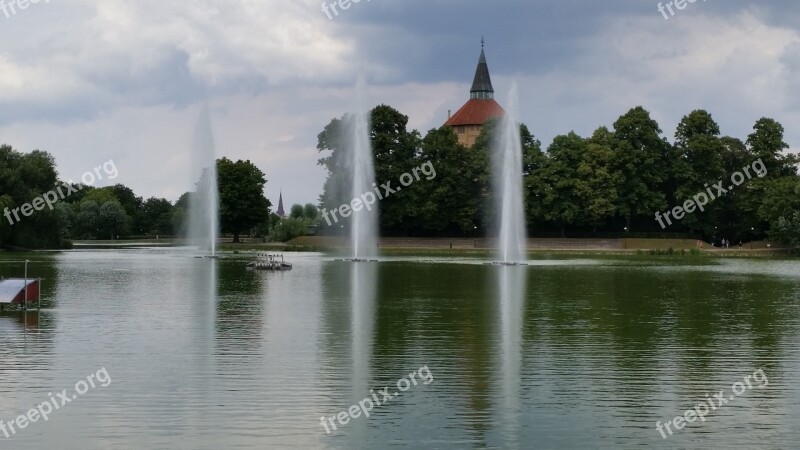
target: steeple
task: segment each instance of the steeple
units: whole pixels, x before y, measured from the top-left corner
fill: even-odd
[[[468,148],[473,146],[481,132],[484,123],[488,120],[502,116],[506,113],[501,106],[494,100],[494,94],[484,50],[484,41],[482,38],[480,56],[470,94],[470,98],[452,117],[448,112],[448,119],[444,124],[453,128],[457,135],[459,143]]]
[[[470,94],[470,99],[493,99],[494,94],[484,50],[485,41],[482,37],[481,44],[481,52]]]
[[[279,200],[277,209],[276,214],[280,217],[285,217],[285,213],[283,205],[282,196],[282,191],[279,195]]]

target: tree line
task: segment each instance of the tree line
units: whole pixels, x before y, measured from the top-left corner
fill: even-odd
[[[162,237],[185,237],[188,231],[187,223],[188,213],[195,192],[186,192],[174,202],[158,197],[144,198],[136,195],[132,189],[122,184],[98,188],[82,184],[70,184],[59,179],[54,159],[49,153],[37,150],[29,153],[21,153],[4,144],[0,149],[0,211],[12,210],[60,186],[70,186],[69,194],[54,204],[53,208],[45,207],[17,222],[0,216],[0,246],[15,248],[63,248],[71,246],[71,240],[88,239],[112,239]],[[232,161],[226,157],[217,160],[220,226],[223,233],[230,233],[237,242],[241,233],[257,233],[268,234],[280,219],[270,215],[270,201],[262,194],[267,181],[263,172],[249,161]]]
[[[761,118],[755,122],[752,133],[743,139],[721,135],[720,127],[706,110],[694,110],[682,118],[670,143],[648,111],[639,105],[618,118],[610,128],[601,125],[587,138],[574,132],[556,136],[545,150],[525,124],[520,124],[523,152],[524,192],[528,231],[530,236],[597,237],[628,236],[701,238],[719,242],[723,237],[732,242],[769,238],[789,243],[800,226],[800,180],[797,173],[798,155],[787,154],[783,126],[772,118]],[[393,180],[425,161],[432,161],[438,177],[429,183],[417,183],[380,202],[380,226],[382,235],[409,236],[478,236],[486,234],[493,215],[490,185],[490,154],[499,122],[487,122],[472,149],[460,145],[454,131],[448,126],[430,130],[424,137],[417,131],[407,129],[408,117],[386,104],[371,110],[371,134],[377,183]],[[329,173],[320,200],[321,208],[332,209],[348,202],[350,177],[344,146],[345,117],[333,119],[318,136],[319,163]],[[697,211],[662,229],[654,214],[672,210],[722,180],[727,191],[732,174],[759,160],[767,173],[753,177]],[[345,221],[333,229],[321,223],[324,233],[340,233],[348,226]]]

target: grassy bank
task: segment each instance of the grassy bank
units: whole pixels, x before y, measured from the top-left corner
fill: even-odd
[[[772,257],[788,257],[788,251],[765,242],[745,243],[741,249],[737,246],[726,249],[715,248],[707,243],[684,239],[528,239],[528,254],[532,258],[564,257],[626,255],[655,256]],[[398,256],[465,257],[488,258],[493,255],[494,242],[488,239],[450,238],[382,238],[379,242],[379,252],[385,256]],[[221,252],[311,252],[338,253],[346,251],[349,242],[345,238],[326,236],[303,236],[285,243],[263,242],[259,239],[245,239],[240,243],[232,243],[229,238],[219,239],[218,248]],[[97,241],[75,241],[75,249],[118,249],[157,246],[176,246],[187,245],[184,239],[136,239],[131,240]]]

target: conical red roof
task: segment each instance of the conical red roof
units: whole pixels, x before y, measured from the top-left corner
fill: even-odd
[[[469,125],[483,125],[487,120],[503,116],[505,113],[504,109],[493,99],[470,99],[467,103],[458,110],[454,115],[449,118],[445,124],[450,126]]]

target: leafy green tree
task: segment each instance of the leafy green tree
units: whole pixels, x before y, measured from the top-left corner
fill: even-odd
[[[124,209],[129,218],[135,218],[143,204],[143,198],[135,195],[134,191],[130,188],[121,184],[117,184],[107,188],[119,202]]]
[[[88,200],[80,203],[78,207],[77,218],[78,223],[77,232],[79,237],[87,238],[88,237],[98,237],[100,232],[100,205],[96,202],[92,200]]]
[[[791,219],[791,213],[795,211],[800,211],[800,178],[796,177],[782,177],[765,181],[761,203],[757,211],[757,216],[761,223],[769,224],[771,229],[779,222],[780,218]]]
[[[0,217],[0,247],[4,244],[11,232],[11,228],[14,223],[10,223],[6,217]],[[5,211],[6,208],[13,208],[14,204],[13,200],[11,196],[7,194],[2,194],[0,197],[0,211]]]
[[[787,204],[785,197],[786,193],[791,191],[792,181],[779,181],[787,178],[796,179],[798,158],[795,154],[782,154],[789,147],[784,141],[784,128],[780,123],[768,118],[761,118],[753,125],[754,132],[749,135],[746,143],[749,151],[749,161],[744,165],[752,165],[756,161],[760,161],[767,173],[762,177],[748,180],[746,184],[736,189],[740,199],[738,206],[739,224],[738,229],[739,235],[747,239],[762,236],[777,219],[774,205]],[[735,170],[742,170],[741,166]],[[751,230],[755,230],[756,237]]]
[[[458,143],[458,138],[452,127],[444,126],[429,131],[423,140],[419,160],[424,162],[429,176],[420,175],[421,179],[411,186],[413,209],[412,214],[414,227],[426,234],[474,235],[476,227],[481,224],[483,199],[486,189],[486,154],[479,147],[467,148]],[[434,174],[436,179],[426,180]]]
[[[233,234],[233,242],[240,242],[240,235],[242,231],[247,231],[261,223],[269,217],[271,203],[264,195],[264,188],[267,181],[263,172],[251,162],[239,160],[234,162],[227,158],[217,159],[217,168],[219,192],[220,217],[222,230]]]
[[[754,159],[761,159],[766,167],[768,173],[767,178],[777,178],[785,176],[792,176],[797,174],[796,164],[798,163],[797,155],[792,154],[784,156],[783,151],[789,148],[788,144],[784,142],[784,128],[781,124],[774,120],[769,118],[761,118],[755,124],[753,128],[754,132],[748,136],[747,144],[750,148]]]
[[[58,218],[59,227],[61,234],[62,241],[68,241],[73,238],[73,233],[77,226],[77,216],[74,209],[69,203],[59,202],[54,207],[56,215]]]
[[[173,226],[174,222],[173,211],[173,206],[167,199],[152,197],[142,203],[137,224],[140,228],[134,231],[138,233],[169,235],[173,234]]]
[[[298,204],[294,204],[290,209],[290,217],[294,219],[302,219],[304,216],[304,209],[302,205]]]
[[[407,126],[409,118],[390,106],[380,105],[372,110],[371,119],[373,152],[375,156],[375,174],[377,183],[381,184],[392,181],[392,186],[398,187],[398,180],[401,175],[409,172],[418,165],[419,161],[416,157],[421,144],[421,137],[416,130],[408,131]],[[394,193],[380,201],[380,227],[382,231],[392,233],[401,233],[407,236],[411,232],[409,224],[415,213],[411,189],[398,190]]]
[[[109,188],[88,188],[86,193],[81,202],[89,201],[93,201],[101,205],[105,204],[107,202],[115,201],[119,202],[113,191]]]
[[[53,188],[57,180],[54,159],[48,153],[38,150],[25,154],[16,151],[8,145],[2,145],[0,149],[0,196],[2,200],[3,225],[0,229],[0,241],[5,245],[29,248],[59,248],[62,244],[61,237],[62,233],[55,212],[49,208],[34,210],[27,217],[20,208],[27,204],[37,207],[34,201]],[[11,219],[5,216],[6,212],[10,215]],[[15,223],[12,226],[9,220]]]
[[[108,236],[109,239],[114,239],[119,236],[127,234],[128,217],[124,209],[118,201],[114,200],[105,202],[99,209],[97,217],[97,226],[99,229],[99,236]]]
[[[773,227],[770,234],[773,239],[787,246],[791,251],[796,252],[800,247],[800,211],[794,211],[790,212],[785,216],[780,217]]]
[[[313,220],[317,220],[319,216],[319,209],[314,205],[310,203],[307,203],[304,207],[303,216],[308,219]]]
[[[581,154],[576,173],[577,177],[575,190],[582,207],[581,222],[592,226],[594,230],[616,214],[619,195],[617,190],[620,183],[620,175],[614,169],[613,134],[604,126],[595,131],[592,137],[585,141],[584,150]]]
[[[415,168],[418,162],[416,158],[421,139],[418,132],[407,130],[408,117],[385,105],[379,105],[372,110],[370,116],[371,141],[374,158],[375,177],[377,184],[391,183],[394,188],[398,187],[399,176]],[[333,119],[318,136],[318,150],[326,156],[319,159],[318,164],[326,168],[328,174],[320,200],[322,208],[331,210],[350,202],[354,196],[351,191],[352,171],[348,159],[350,135],[352,131],[353,116],[345,116],[338,119]],[[408,233],[415,210],[411,197],[411,189],[400,189],[380,201],[380,227],[384,233]]]
[[[566,237],[566,226],[580,222],[583,213],[578,190],[578,170],[585,147],[585,140],[572,131],[567,135],[556,136],[547,151],[547,159],[542,171],[540,195],[544,209],[544,219],[557,224],[561,232],[562,237]]]
[[[719,127],[708,112],[701,110],[695,110],[683,118],[677,127],[675,148],[679,163],[677,176],[678,184],[676,195],[676,206],[683,205],[685,201],[700,193],[707,193],[706,188],[727,177],[724,156],[726,152],[725,144],[719,137]],[[721,197],[713,200],[709,198],[708,204],[703,207],[705,211],[696,210],[692,213],[687,213],[680,222],[673,218],[673,229],[683,225],[695,230],[702,231],[705,236],[715,235],[715,230],[724,214],[729,198]],[[717,190],[712,189],[715,195]]]
[[[759,203],[750,192],[754,189],[760,190],[756,179],[747,182],[747,184],[733,190],[727,194],[718,211],[718,229],[715,229],[715,237],[733,239],[733,241],[745,240],[745,236],[749,234],[751,229],[759,226],[760,221],[754,211],[757,211]],[[725,165],[725,171],[728,177],[735,172],[741,171],[744,166],[750,164],[757,159],[750,151],[742,140],[726,136],[721,138],[724,149],[722,159]],[[745,209],[752,212],[744,213]],[[752,206],[745,208],[747,204]]]
[[[278,221],[272,228],[269,236],[271,241],[278,242],[286,242],[299,236],[306,235],[308,230],[308,220],[301,218],[286,218]]]
[[[667,205],[663,188],[669,168],[670,144],[661,136],[661,130],[655,120],[651,119],[648,111],[640,106],[630,110],[613,124],[615,141],[614,151],[615,171],[619,173],[621,185],[617,188],[619,194],[617,208],[620,214],[625,220],[627,230],[631,231],[631,224],[634,217],[646,217],[651,220],[655,212],[664,210]]]
[[[191,192],[186,192],[180,196],[173,206],[171,223],[172,221],[172,226],[173,234],[177,236],[184,237],[186,236],[188,232],[187,225],[189,216],[188,215],[188,211],[193,193]]]

